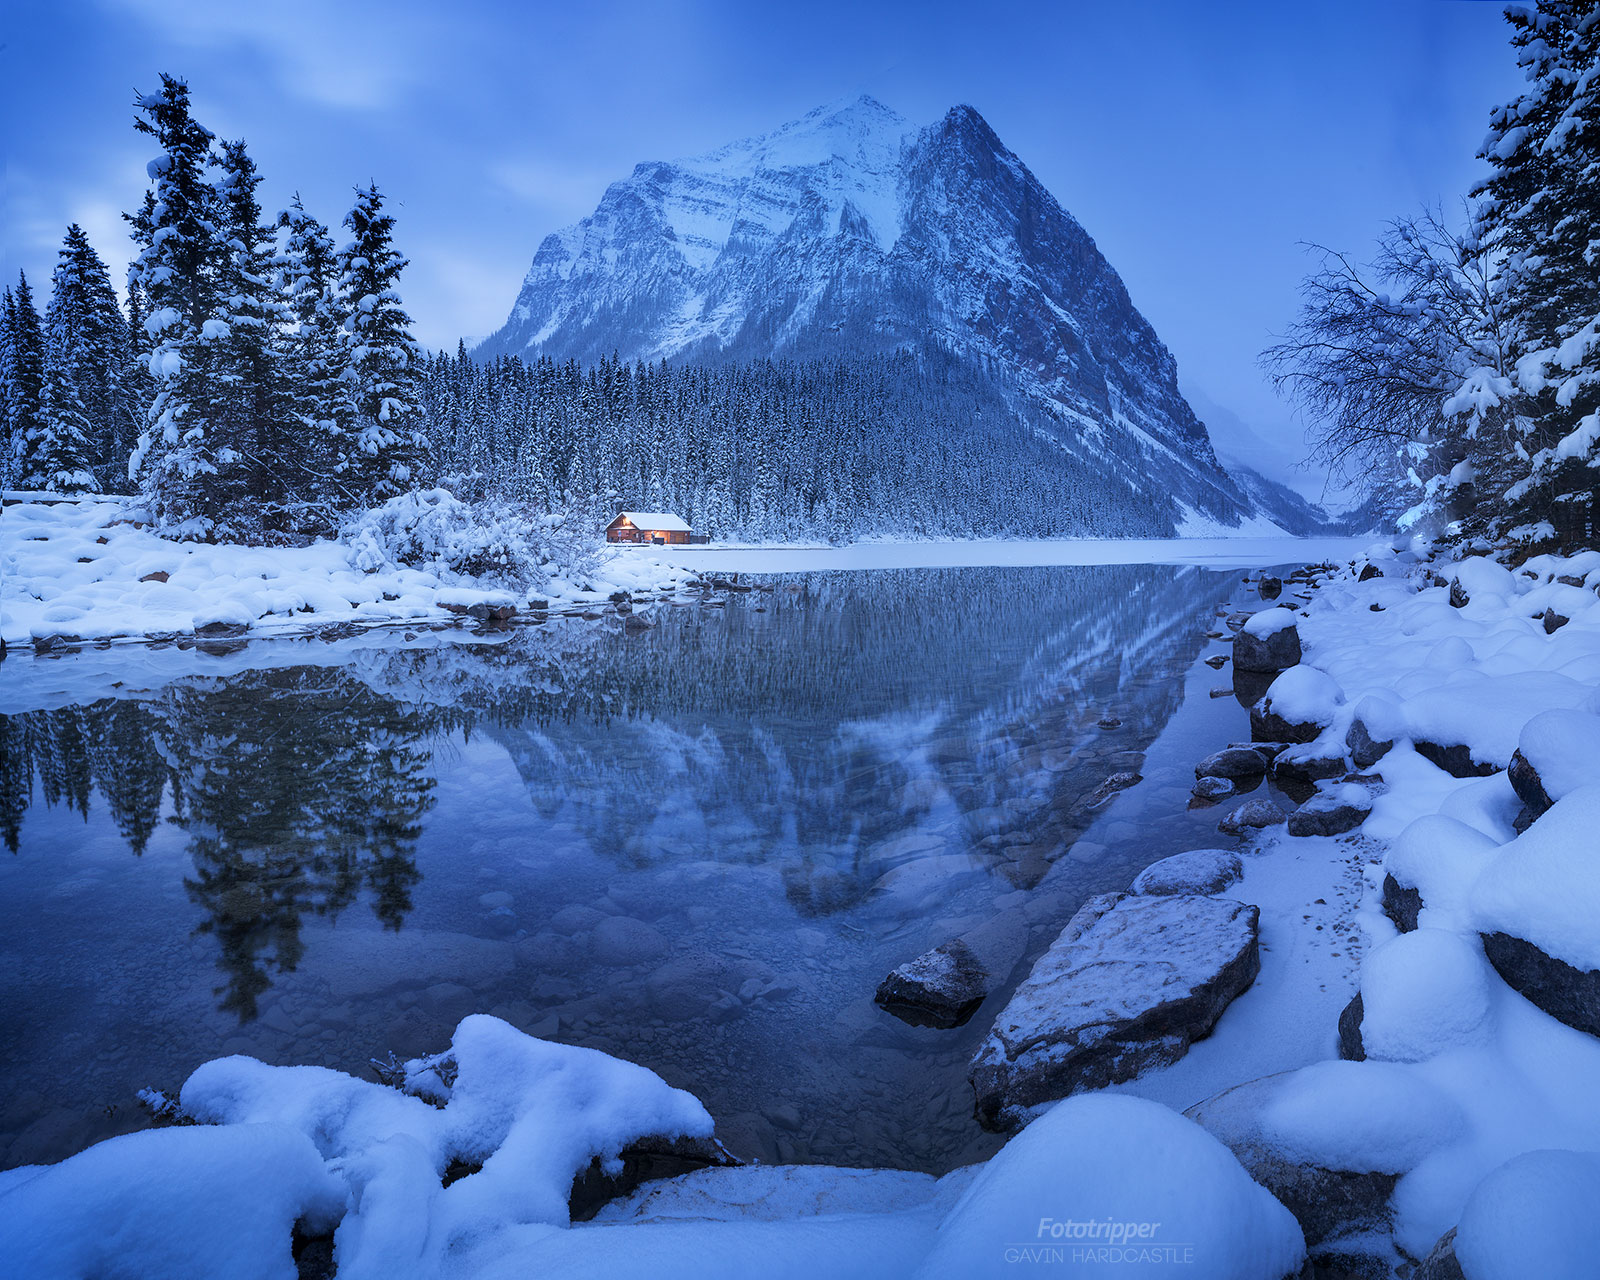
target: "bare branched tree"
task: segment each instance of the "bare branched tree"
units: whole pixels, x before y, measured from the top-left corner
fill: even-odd
[[[1393,222],[1381,237],[1372,263],[1358,265],[1348,255],[1322,246],[1310,246],[1321,257],[1322,267],[1304,281],[1302,311],[1283,339],[1263,352],[1262,362],[1279,390],[1296,403],[1311,425],[1313,455],[1340,478],[1370,490],[1403,478],[1422,488],[1463,461],[1488,462],[1503,448],[1512,413],[1510,377],[1518,347],[1517,320],[1503,298],[1494,254],[1485,247],[1473,222],[1458,232],[1432,210]]]

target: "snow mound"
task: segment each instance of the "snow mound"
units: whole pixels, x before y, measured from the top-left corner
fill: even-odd
[[[345,1185],[326,1169],[313,1143],[302,1133],[286,1125],[246,1124],[226,1128],[192,1127],[139,1132],[104,1141],[58,1164],[0,1181],[0,1254],[6,1274],[36,1280],[62,1280],[88,1276],[172,1280],[296,1280],[290,1241],[294,1224],[302,1219],[314,1230],[326,1230],[345,1211]]]
[[[1535,715],[1524,725],[1519,736],[1518,748],[1523,756],[1535,769],[1546,795],[1553,801],[1584,785],[1600,782],[1600,716],[1583,711],[1556,709]]]
[[[1600,875],[1596,874],[1595,834],[1600,828],[1600,784],[1582,787],[1565,796],[1487,866],[1473,885],[1470,901],[1481,932],[1500,932],[1529,941],[1547,954],[1585,971],[1600,969]]]
[[[1335,680],[1325,672],[1309,665],[1300,664],[1285,671],[1275,679],[1269,688],[1266,697],[1273,712],[1283,719],[1296,724],[1314,723],[1324,725],[1330,724],[1337,716],[1345,700],[1343,691]]]
[[[1383,865],[1400,885],[1417,888],[1423,898],[1428,924],[1461,923],[1466,919],[1471,888],[1482,868],[1500,852],[1501,846],[1488,835],[1458,819],[1440,814],[1427,814],[1408,825],[1390,847]]]
[[[1564,1150],[1539,1150],[1518,1155],[1486,1176],[1475,1189],[1462,1212],[1455,1239],[1456,1257],[1469,1280],[1522,1280],[1536,1275],[1541,1280],[1589,1280],[1600,1263],[1600,1221],[1594,1210],[1600,1199],[1600,1155]]]
[[[1070,1098],[1045,1112],[984,1166],[940,1227],[933,1248],[915,1275],[926,1280],[954,1277],[1014,1277],[1029,1264],[1048,1266],[1070,1261],[1074,1277],[1125,1277],[1182,1274],[1195,1280],[1277,1280],[1296,1271],[1304,1257],[1303,1237],[1292,1215],[1247,1174],[1230,1151],[1196,1123],[1158,1104],[1133,1097],[1101,1094]]]
[[[1362,1007],[1361,1039],[1367,1058],[1401,1062],[1420,1061],[1455,1045],[1482,1041],[1489,1035],[1490,991],[1487,964],[1478,948],[1455,932],[1434,928],[1422,928],[1393,939],[1374,950],[1363,962],[1361,977]]]
[[[1331,1169],[1399,1173],[1409,1170],[1460,1133],[1465,1120],[1451,1098],[1402,1065],[1378,1062],[1324,1061],[1283,1076],[1263,1110],[1260,1123],[1275,1147],[1291,1159]]]

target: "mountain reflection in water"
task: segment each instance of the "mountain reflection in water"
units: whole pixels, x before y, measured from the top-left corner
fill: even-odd
[[[913,570],[782,578],[718,607],[663,607],[644,634],[566,619],[483,637],[425,633],[411,643],[260,642],[249,649],[137,691],[137,650],[117,694],[0,716],[0,833],[15,857],[0,863],[9,980],[0,989],[0,1066],[18,1089],[0,1108],[0,1164],[52,1159],[137,1121],[126,1102],[140,1084],[175,1085],[204,1058],[235,1051],[355,1069],[375,1053],[438,1048],[461,1013],[489,1009],[535,1033],[632,1057],[696,1092],[753,1156],[937,1168],[983,1153],[961,1098],[964,1061],[988,1014],[955,1033],[906,1028],[869,1005],[885,970],[1050,882],[1054,895],[1031,923],[1030,955],[1060,926],[1059,914],[1148,860],[1147,848],[1066,859],[1090,824],[1137,811],[1136,793],[1101,804],[1108,775],[1140,771],[1144,752],[1176,711],[1214,609],[1237,580],[1233,574],[1174,567]]]

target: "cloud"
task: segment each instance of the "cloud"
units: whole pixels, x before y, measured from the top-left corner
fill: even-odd
[[[436,243],[418,245],[401,286],[417,337],[430,347],[454,350],[457,339],[464,334],[480,339],[502,326],[514,300],[526,262],[507,254],[473,254]]]
[[[9,284],[18,269],[26,270],[36,288],[47,286],[67,225],[77,222],[107,264],[114,284],[121,291],[125,269],[133,251],[119,205],[106,197],[103,187],[49,180],[14,162],[8,171],[5,216],[7,231],[4,256],[4,279]],[[136,192],[142,190],[144,158],[125,155],[105,158],[102,171],[124,180],[120,185]]]
[[[444,33],[432,10],[393,3],[379,5],[366,0],[328,5],[311,0],[279,0],[274,4],[218,3],[214,0],[103,0],[109,6],[137,16],[162,37],[184,47],[207,50],[243,48],[258,54],[273,68],[284,90],[305,100],[344,109],[373,110],[396,105],[417,82]]]
[[[551,163],[538,158],[523,158],[498,162],[488,166],[487,175],[496,186],[532,206],[552,212],[558,219],[575,220],[592,211],[607,187],[619,175],[588,169]]]

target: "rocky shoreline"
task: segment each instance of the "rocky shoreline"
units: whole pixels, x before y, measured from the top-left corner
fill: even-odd
[[[1230,615],[1234,694],[1251,709],[1251,742],[1228,744],[1196,763],[1195,803],[1222,805],[1218,829],[1261,857],[1286,857],[1286,840],[1359,838],[1380,797],[1393,788],[1382,768],[1398,744],[1449,778],[1497,780],[1520,807],[1510,825],[1523,841],[1561,797],[1599,778],[1600,747],[1600,718],[1589,710],[1551,710],[1530,720],[1507,764],[1488,758],[1480,744],[1395,728],[1393,711],[1366,699],[1352,713],[1334,676],[1308,662],[1299,627],[1323,584],[1358,587],[1388,576],[1407,591],[1444,593],[1446,608],[1466,611],[1473,598],[1467,582],[1501,579],[1472,567],[1443,576],[1412,551],[1349,566],[1309,565],[1280,579],[1263,573],[1254,579],[1266,609]],[[1131,1081],[1181,1059],[1253,983],[1260,969],[1258,909],[1227,892],[1241,877],[1237,852],[1199,848],[1152,865],[1123,893],[1098,895],[1073,916],[999,1012],[970,1067],[976,1119],[987,1128],[1014,1132],[1063,1098]],[[1383,1109],[1394,1083],[1345,1073],[1350,1064],[1372,1062],[1363,1032],[1372,1017],[1358,988],[1329,1032],[1339,1058],[1237,1083],[1187,1108],[1297,1218],[1309,1252],[1305,1274],[1323,1280],[1356,1280],[1403,1275],[1425,1280],[1461,1277],[1453,1227],[1424,1250],[1396,1227],[1395,1189],[1414,1163],[1381,1150],[1314,1157],[1293,1138],[1308,1102],[1293,1096],[1318,1071],[1327,1106]],[[1374,901],[1399,935],[1377,954],[1409,948],[1407,965],[1389,960],[1399,986],[1417,981],[1410,970],[1470,969],[1485,960],[1505,986],[1559,1023],[1600,1036],[1600,966],[1585,968],[1509,931],[1482,928],[1466,941],[1426,924],[1424,884],[1444,878],[1429,862],[1429,818],[1389,846]],[[876,998],[883,1008],[920,1025],[959,1026],[997,986],[990,974],[1016,963],[986,964],[978,942],[992,923],[908,962],[887,977]],[[1589,601],[1564,600],[1565,610],[1587,612],[1600,574],[1561,574],[1556,568],[1524,570],[1524,578],[1583,590]],[[1551,604],[1531,612],[1544,635],[1553,635],[1571,620]],[[1472,999],[1448,986],[1432,995],[1457,1001],[1456,1014],[1472,1024]],[[1267,797],[1230,803],[1268,779],[1293,808]],[[1419,1147],[1448,1136],[1450,1121],[1435,1114],[1441,1133],[1416,1135]],[[1471,830],[1486,858],[1495,841]],[[1398,1055],[1377,1053],[1372,1072]],[[1369,614],[1392,607],[1371,599]]]

